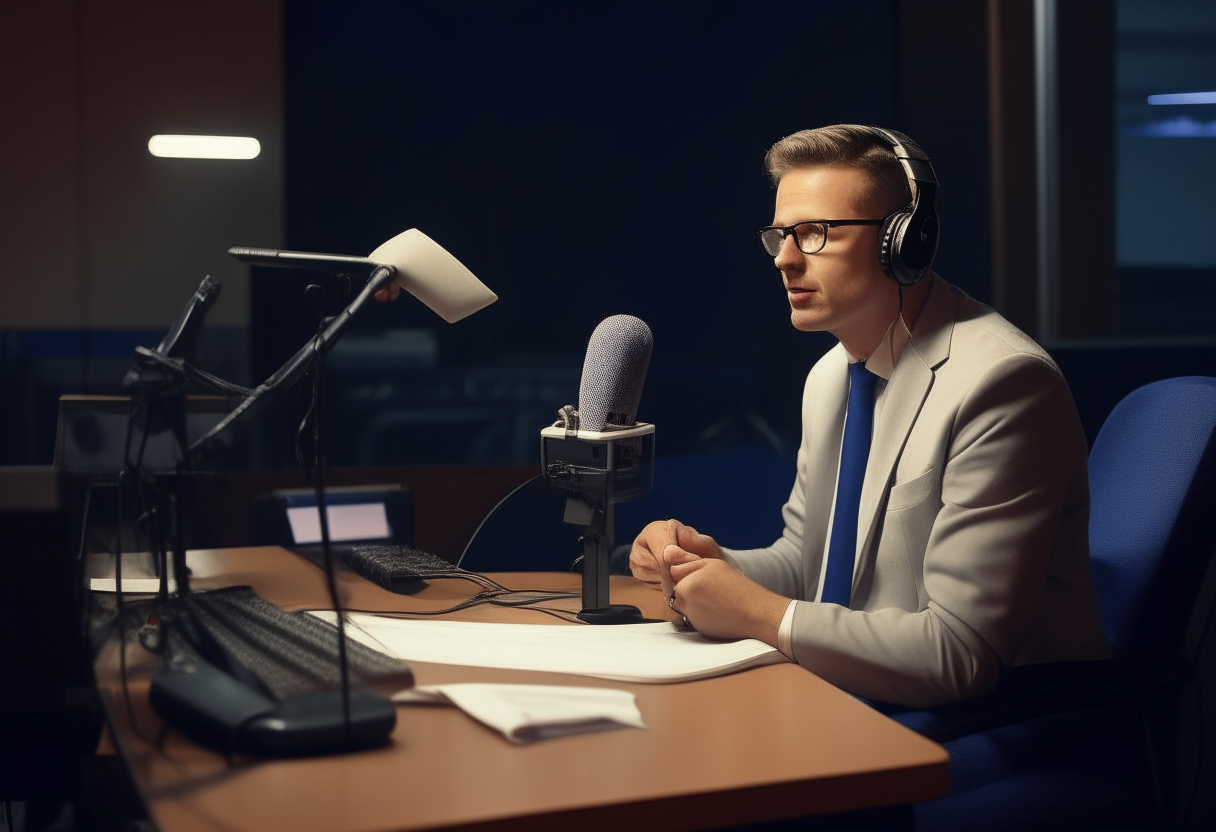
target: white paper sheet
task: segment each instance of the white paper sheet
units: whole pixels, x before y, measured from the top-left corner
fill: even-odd
[[[160,590],[160,578],[124,578],[122,584],[123,592],[127,594],[156,594]],[[100,592],[116,592],[116,578],[90,578],[90,590]],[[168,593],[176,592],[176,581],[170,577],[168,584]]]
[[[404,690],[392,696],[393,701],[408,704],[451,704],[518,744],[539,740],[626,727],[646,728],[632,693],[621,690],[564,686],[464,683],[428,686]]]
[[[621,681],[660,683],[708,678],[751,667],[787,661],[775,648],[756,640],[717,641],[665,622],[609,626],[580,625],[572,626],[485,623],[402,619],[348,612],[348,636],[388,654],[408,661],[579,674]],[[313,612],[319,617],[334,622],[333,612]]]

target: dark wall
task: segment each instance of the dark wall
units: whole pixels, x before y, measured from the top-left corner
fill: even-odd
[[[717,353],[732,361],[749,348],[738,331],[785,309],[782,293],[756,291],[773,272],[749,232],[770,219],[771,199],[760,165],[764,150],[775,138],[804,127],[844,120],[890,123],[898,113],[894,78],[898,60],[894,3],[811,3],[799,8],[800,26],[778,26],[770,14],[738,8],[682,4],[418,4],[314,2],[287,9],[288,237],[290,245],[364,252],[406,227],[417,225],[448,246],[503,296],[501,303],[443,346],[451,359],[483,360],[500,352],[574,350],[604,313],[638,312],[655,324],[665,353]],[[419,309],[390,309],[378,318],[381,325],[430,324],[434,317]]]
[[[992,303],[990,244],[990,200],[988,88],[988,25],[986,4],[972,0],[904,0],[899,5],[900,66],[898,74],[900,106],[898,117],[907,132],[920,142],[933,159],[941,186],[937,205],[942,218],[942,241],[934,270],[981,301]]]
[[[577,368],[590,331],[606,315],[627,311],[651,323],[656,352],[640,418],[667,424],[664,447],[707,426],[707,413],[756,412],[783,435],[796,438],[801,377],[833,339],[794,332],[778,278],[750,232],[771,219],[771,193],[762,168],[763,152],[775,139],[801,128],[845,121],[901,125],[899,11],[897,2],[810,2],[780,13],[740,5],[506,3],[412,4],[319,0],[289,4],[286,10],[287,242],[297,249],[364,253],[405,228],[418,226],[454,253],[500,295],[500,303],[451,328],[414,302],[374,308],[357,324],[363,334],[402,328],[433,330],[443,368],[561,361]],[[254,376],[267,373],[306,332],[307,314],[282,277],[253,278]],[[697,401],[663,394],[696,386],[673,377],[710,369],[736,379],[721,390],[702,377]],[[545,405],[553,410],[576,396],[576,368],[564,400]]]

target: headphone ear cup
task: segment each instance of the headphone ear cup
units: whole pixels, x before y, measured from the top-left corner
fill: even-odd
[[[878,239],[878,258],[880,267],[884,274],[897,282],[901,282],[899,275],[903,263],[899,261],[899,246],[910,217],[909,213],[902,211],[897,211],[887,216],[879,228]]]

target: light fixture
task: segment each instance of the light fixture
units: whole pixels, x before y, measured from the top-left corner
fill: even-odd
[[[1203,91],[1197,92],[1148,95],[1147,104],[1156,106],[1169,105],[1216,104],[1216,91]]]
[[[257,138],[240,136],[185,135],[175,134],[159,134],[151,136],[148,142],[148,150],[153,156],[165,158],[182,158],[247,160],[256,158],[260,154],[261,146]]]

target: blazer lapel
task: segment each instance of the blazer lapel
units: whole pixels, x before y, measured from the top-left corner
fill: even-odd
[[[859,507],[858,565],[854,573],[854,592],[872,567],[875,538],[895,468],[911,430],[933,383],[935,368],[948,358],[950,338],[955,318],[955,303],[950,287],[934,275],[934,284],[912,332],[912,339],[904,348],[883,394],[882,410],[877,417]]]

